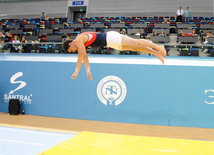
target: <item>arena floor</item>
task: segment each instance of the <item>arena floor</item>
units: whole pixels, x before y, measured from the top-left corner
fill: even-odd
[[[22,134],[24,140],[27,137],[33,139],[38,131],[46,132],[50,134],[64,134],[62,139],[57,140],[52,137],[50,142],[48,142],[47,147],[38,148],[38,146],[34,148],[41,155],[64,154],[62,155],[71,154],[92,154],[90,155],[101,154],[132,154],[171,154],[214,154],[214,150],[212,146],[214,146],[214,129],[202,128],[176,127],[165,126],[149,125],[118,123],[83,120],[50,117],[27,115],[10,115],[7,113],[0,113],[0,136],[1,134],[0,142],[4,142],[4,145],[0,145],[0,152],[1,155],[10,154],[11,150],[9,146],[4,146],[6,141],[11,141],[11,134],[5,134],[5,130],[9,133],[13,130],[30,130],[34,136],[30,136],[26,134]],[[12,145],[14,149],[21,142],[18,140],[13,140],[13,142],[7,145]],[[31,142],[36,144],[38,142]]]

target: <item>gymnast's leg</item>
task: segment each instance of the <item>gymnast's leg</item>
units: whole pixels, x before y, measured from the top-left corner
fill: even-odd
[[[121,49],[124,50],[137,51],[145,53],[148,53],[156,56],[164,63],[162,55],[163,56],[166,58],[166,51],[164,47],[165,46],[160,46],[158,45],[143,39],[135,39],[125,36],[122,37],[121,45]],[[155,49],[159,51],[152,50]],[[152,49],[149,48],[154,48]]]
[[[157,51],[154,50],[148,47],[141,46],[137,46],[134,48],[127,46],[123,47],[122,46],[122,50],[127,51],[135,51],[136,52],[137,51],[145,53],[148,53],[153,55],[159,58],[164,65],[164,60],[162,55],[161,52]]]

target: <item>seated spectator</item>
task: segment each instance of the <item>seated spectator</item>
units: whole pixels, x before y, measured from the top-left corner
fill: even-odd
[[[136,34],[134,35],[136,36],[140,36],[140,38],[145,38],[143,34],[142,35],[141,30],[138,30]]]
[[[46,21],[49,21],[49,18],[47,14],[44,20]]]
[[[67,36],[65,40],[69,40],[70,38],[70,36]]]
[[[10,31],[7,31],[6,34],[6,38],[5,42],[12,42],[13,40],[13,36],[12,36]]]
[[[166,17],[163,22],[163,24],[169,24],[168,19]]]
[[[27,45],[26,46],[27,41],[25,37],[26,36],[22,36],[21,42],[22,44],[20,47],[19,53],[27,53],[28,52]]]
[[[158,35],[157,31],[154,31],[153,34],[153,36],[158,36]]]
[[[2,52],[2,48],[4,47],[4,43],[5,35],[4,36],[1,30],[0,33],[0,52]]]
[[[12,48],[12,52],[18,53],[18,52],[20,49],[20,42],[18,36],[14,36],[14,40],[12,41],[13,45]]]
[[[207,45],[208,43],[208,37],[214,37],[208,29],[205,33],[206,34],[205,41],[204,43],[203,41],[203,45]]]
[[[165,32],[163,30],[160,35],[159,33],[159,36],[166,36]]]
[[[64,42],[66,39],[67,38],[62,38],[62,41],[60,42],[64,43]]]
[[[141,31],[139,29],[135,35],[141,35]]]
[[[210,37],[214,37],[208,29],[205,33],[206,34],[205,41],[201,44],[206,45],[208,45],[209,44],[208,39]],[[208,47],[208,46],[202,51],[205,53],[210,53],[210,49],[213,47]]]
[[[126,29],[123,29],[121,32],[121,34],[125,35],[126,36],[127,36],[126,31]]]
[[[37,40],[34,40],[34,44],[35,43],[32,49],[35,50],[36,53],[39,53],[37,51],[39,50],[39,46],[41,46],[41,45],[37,43],[41,43]]]
[[[198,36],[196,32],[196,29],[192,29],[192,33],[190,33],[192,37],[197,36]]]
[[[179,34],[177,36],[177,41],[180,45],[181,43],[182,42],[178,42],[180,36],[181,38],[181,36],[184,37],[185,35],[185,34],[183,30],[181,30]]]
[[[66,52],[62,47],[62,45],[66,39],[67,38],[62,38],[61,42],[63,43],[59,45],[56,46],[60,46],[59,47],[58,51],[59,49],[59,53],[66,53]],[[88,49],[88,48],[87,47],[87,49]]]
[[[151,37],[147,37],[147,40],[150,42],[152,42]]]
[[[13,40],[13,36],[12,36],[10,31],[7,31],[5,35],[5,39],[6,37],[5,42],[7,42],[11,43]],[[11,44],[7,44],[6,47],[10,49],[10,53],[12,50],[12,45]]]
[[[4,41],[5,37],[5,36],[0,29],[0,37],[1,41]]]
[[[185,34],[183,30],[181,30],[179,36],[185,36]]]

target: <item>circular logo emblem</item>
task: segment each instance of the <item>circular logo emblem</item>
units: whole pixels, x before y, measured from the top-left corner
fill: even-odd
[[[104,77],[99,83],[97,87],[97,94],[99,99],[103,104],[108,105],[113,105],[117,106],[118,105],[125,99],[127,91],[125,83],[119,77],[113,76],[106,76],[108,77]]]

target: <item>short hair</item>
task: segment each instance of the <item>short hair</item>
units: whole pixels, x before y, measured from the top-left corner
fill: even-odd
[[[16,35],[14,35],[14,38],[17,38],[19,41],[19,37]]]
[[[70,46],[68,44],[74,40],[68,39],[64,41],[62,45],[65,51],[67,51],[68,50]]]
[[[207,30],[206,33],[211,33],[211,31],[209,30]]]

